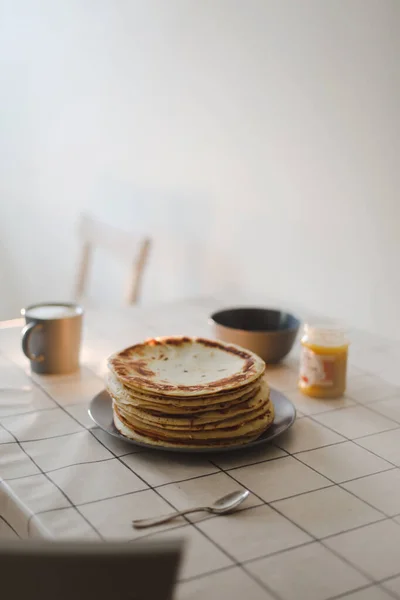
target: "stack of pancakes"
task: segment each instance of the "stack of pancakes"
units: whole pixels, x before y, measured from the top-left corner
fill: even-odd
[[[273,423],[274,409],[269,396],[269,388],[264,378],[265,364],[256,354],[235,345],[200,338],[178,337],[153,338],[112,355],[108,362],[107,389],[113,401],[114,424],[120,433],[138,442],[158,446],[182,448],[206,448],[234,446],[254,441]]]

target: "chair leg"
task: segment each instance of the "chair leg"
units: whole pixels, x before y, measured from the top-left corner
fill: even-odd
[[[135,304],[138,302],[145,266],[148,258],[150,247],[150,240],[145,240],[141,249],[140,255],[138,260],[133,263],[130,276],[128,283],[127,291],[125,297],[125,301],[127,305]]]
[[[78,269],[78,273],[75,288],[75,299],[79,301],[83,296],[85,291],[87,280],[90,262],[91,250],[90,245],[87,243],[83,245],[80,262]]]

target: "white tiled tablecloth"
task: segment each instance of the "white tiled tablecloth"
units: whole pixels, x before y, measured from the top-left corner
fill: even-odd
[[[145,450],[107,435],[90,421],[87,411],[91,398],[102,389],[106,357],[115,350],[148,336],[181,333],[205,336],[208,332],[207,316],[217,304],[210,299],[155,308],[87,313],[81,372],[69,376],[47,377],[31,374],[20,348],[20,330],[12,327],[0,330],[0,538],[82,538],[100,540],[122,539],[135,544],[142,536],[157,539],[180,536],[188,540],[176,598],[234,599],[323,600],[337,598],[379,600],[400,597],[400,344],[357,331],[353,331],[348,391],[343,399],[322,401],[304,397],[296,390],[298,365],[295,351],[281,366],[267,369],[270,385],[286,393],[298,408],[298,419],[290,431],[277,439],[274,445],[228,453],[189,456]],[[243,485],[253,493],[239,512],[222,518],[198,513],[149,530],[133,530],[131,519],[153,516],[192,505],[205,504]],[[5,388],[27,386],[29,391],[14,392]]]

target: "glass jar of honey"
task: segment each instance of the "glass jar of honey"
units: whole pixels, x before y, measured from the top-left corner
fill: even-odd
[[[344,394],[346,386],[348,343],[343,329],[329,327],[305,325],[304,332],[301,342],[302,347],[301,352],[299,383],[299,389],[308,396],[319,398],[337,398]]]

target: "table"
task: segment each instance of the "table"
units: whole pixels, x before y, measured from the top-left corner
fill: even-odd
[[[382,600],[400,596],[400,391],[400,343],[353,330],[347,396],[338,400],[315,400],[301,395],[297,390],[298,355],[296,351],[280,366],[267,368],[270,385],[286,393],[298,409],[298,418],[292,429],[268,447],[217,454],[185,456],[144,450],[111,437],[93,425],[87,413],[89,401],[102,388],[106,356],[118,349],[150,335],[178,334],[207,335],[208,331],[207,315],[221,303],[209,298],[157,307],[128,309],[112,312],[88,311],[80,372],[69,376],[39,376],[31,373],[20,349],[20,327],[3,327],[0,334],[0,537],[112,540],[121,539],[134,544],[144,537],[155,539],[183,537],[187,542],[176,598],[318,600],[337,598]],[[237,513],[223,517],[198,513],[150,530],[132,530],[131,520],[209,502],[226,493],[245,486],[253,493]],[[4,388],[26,386],[28,391],[16,392]]]

